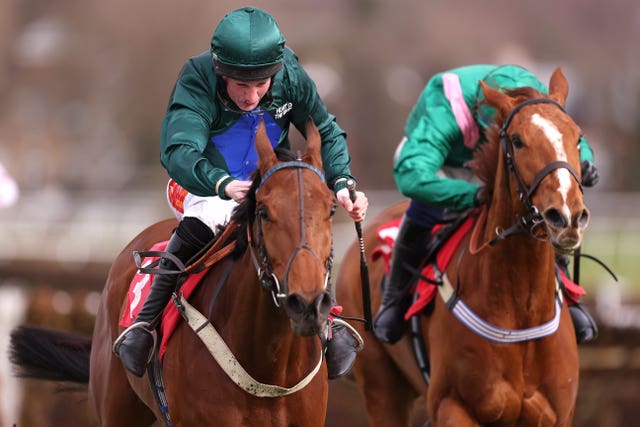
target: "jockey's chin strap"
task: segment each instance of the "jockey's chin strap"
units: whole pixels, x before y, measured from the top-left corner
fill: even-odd
[[[578,174],[571,164],[566,161],[555,161],[547,165],[538,172],[530,186],[525,183],[514,159],[514,144],[508,134],[507,130],[514,117],[523,107],[534,104],[546,103],[556,105],[562,112],[566,113],[562,105],[550,98],[535,98],[524,101],[515,107],[507,117],[502,126],[499,133],[501,141],[503,158],[507,174],[512,173],[516,179],[517,185],[516,191],[518,198],[523,204],[527,213],[523,215],[517,215],[515,224],[506,229],[497,229],[495,237],[488,242],[479,247],[475,245],[475,253],[488,245],[493,246],[499,241],[516,234],[523,233],[528,233],[533,237],[539,240],[546,240],[546,237],[537,234],[537,230],[544,225],[545,220],[531,199],[543,179],[554,170],[561,168],[567,169],[577,182],[582,193],[583,189]],[[509,194],[510,192],[509,179],[507,177],[506,183]]]

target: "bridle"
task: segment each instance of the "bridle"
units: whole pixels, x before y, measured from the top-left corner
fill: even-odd
[[[527,214],[523,216],[519,214],[516,224],[504,230],[500,231],[496,237],[490,241],[489,245],[495,245],[498,241],[517,233],[527,232],[536,238],[540,238],[536,235],[536,229],[544,223],[544,219],[536,206],[532,203],[531,199],[542,180],[549,174],[556,169],[562,168],[567,169],[577,182],[581,192],[583,191],[581,183],[578,174],[571,164],[565,161],[556,161],[547,165],[537,173],[533,181],[530,186],[525,183],[519,171],[514,159],[514,146],[513,142],[506,132],[513,118],[523,107],[534,104],[546,103],[556,105],[565,115],[566,112],[562,105],[554,100],[547,98],[533,98],[525,101],[518,105],[510,112],[499,131],[499,135],[501,140],[503,157],[507,175],[510,171],[515,176],[517,183],[516,194],[527,210]],[[509,180],[506,179],[507,187],[509,187]],[[510,188],[508,188],[510,195],[511,193]]]
[[[321,260],[317,253],[307,241],[304,220],[304,197],[302,173],[302,169],[309,169],[319,176],[322,182],[325,182],[323,173],[315,167],[298,160],[279,163],[272,167],[266,172],[257,186],[254,193],[256,197],[261,188],[270,177],[279,171],[285,169],[295,169],[297,173],[297,182],[299,193],[299,209],[300,241],[289,258],[284,275],[281,282],[273,271],[266,252],[262,227],[262,222],[267,212],[258,208],[255,209],[255,220],[257,235],[257,241],[254,246],[252,239],[253,222],[249,221],[247,228],[248,247],[261,284],[271,292],[274,303],[278,308],[283,299],[287,297],[288,291],[287,281],[291,266],[298,253],[303,250],[308,250],[317,260]],[[290,388],[261,382],[253,378],[243,367],[226,344],[209,319],[201,314],[195,309],[181,296],[179,303],[191,328],[196,332],[214,358],[223,370],[234,383],[251,395],[261,397],[278,397],[290,395],[306,387],[315,377],[320,370],[325,352],[324,346],[319,353],[319,358],[313,369],[303,378]],[[332,264],[333,248],[331,248],[330,255],[325,262],[326,274],[324,286],[326,290]],[[257,248],[258,258],[255,252]]]
[[[300,235],[300,241],[294,249],[288,260],[284,274],[281,281],[274,272],[265,249],[262,221],[265,217],[265,211],[256,207],[255,214],[255,220],[257,232],[257,240],[255,244],[257,251],[257,258],[254,250],[254,246],[251,236],[251,226],[247,227],[249,246],[253,262],[258,274],[261,284],[272,293],[272,297],[276,306],[280,308],[280,303],[288,294],[288,276],[295,257],[303,250],[308,250],[316,260],[321,261],[319,255],[310,245],[307,240],[304,219],[304,198],[302,170],[307,169],[318,175],[324,184],[325,180],[323,172],[309,164],[297,159],[298,160],[279,163],[272,167],[265,173],[255,191],[256,196],[267,180],[278,171],[285,169],[296,169],[297,175],[297,183],[299,192],[298,204]],[[330,254],[324,265],[326,272],[324,286],[326,290],[333,262],[333,243]]]

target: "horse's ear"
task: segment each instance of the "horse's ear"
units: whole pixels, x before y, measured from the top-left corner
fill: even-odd
[[[305,130],[307,145],[305,156],[305,160],[312,165],[317,168],[322,168],[321,147],[321,140],[320,135],[316,126],[312,118],[308,117],[307,122],[306,120]]]
[[[484,83],[483,81],[479,81],[487,103],[503,113],[506,114],[512,110],[515,106],[515,100],[504,93],[498,90],[492,88]]]
[[[565,105],[565,102],[568,95],[568,82],[562,71],[562,67],[558,67],[552,75],[550,79],[549,90],[549,94],[550,98],[554,99],[563,106]]]
[[[277,160],[275,153],[267,135],[264,120],[261,118],[257,129],[255,141],[255,147],[259,158],[258,165],[260,169],[263,173],[275,164]]]

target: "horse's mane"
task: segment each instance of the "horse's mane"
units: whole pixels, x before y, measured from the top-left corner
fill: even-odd
[[[483,198],[489,199],[494,190],[495,177],[497,172],[498,158],[500,146],[500,138],[499,134],[502,125],[506,119],[506,114],[497,110],[495,116],[492,122],[485,131],[486,142],[478,145],[475,150],[473,158],[469,164],[470,168],[474,173],[484,184],[484,189],[485,193]],[[504,91],[508,96],[515,98],[518,104],[528,99],[547,97],[537,90],[531,87],[526,86]],[[485,99],[480,104],[488,105]]]
[[[259,169],[257,169],[251,176],[252,184],[244,201],[235,208],[232,214],[230,222],[238,225],[236,229],[229,238],[230,241],[236,240],[236,247],[232,255],[235,259],[246,251],[248,244],[248,239],[247,228],[251,226],[255,215],[256,201],[256,190],[261,181],[261,177]],[[293,161],[297,158],[292,151],[285,148],[278,147],[274,150],[279,161]],[[218,226],[217,236],[220,236],[225,227],[223,224]]]

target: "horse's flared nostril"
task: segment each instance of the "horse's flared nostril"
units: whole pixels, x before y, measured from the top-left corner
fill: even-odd
[[[590,214],[588,210],[587,209],[583,209],[583,210],[579,216],[577,222],[578,227],[582,228],[586,228],[589,222],[590,218]]]
[[[320,318],[325,318],[328,316],[332,306],[333,306],[333,302],[331,296],[329,292],[325,291],[319,295],[316,299],[316,312]]]
[[[313,300],[308,303],[306,299],[299,293],[293,293],[287,296],[284,302],[284,309],[292,320],[313,319],[326,319],[332,307],[332,298],[330,293],[326,291],[317,295]]]
[[[287,313],[292,320],[294,320],[302,318],[307,310],[307,305],[303,297],[300,294],[294,293],[287,296],[284,302],[284,308]]]
[[[552,208],[545,211],[543,215],[546,222],[553,227],[558,228],[565,228],[569,225],[567,220],[556,208]]]
[[[317,334],[326,327],[328,318],[332,305],[332,298],[329,292],[325,291],[319,293],[310,301],[297,293],[293,293],[286,297],[283,304],[284,309],[291,321],[294,333],[304,336],[309,336]]]

